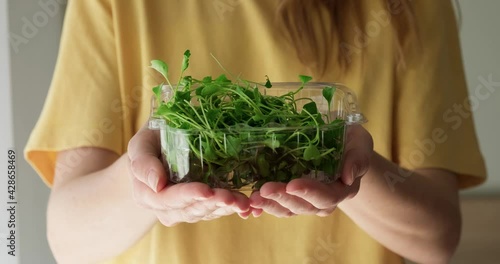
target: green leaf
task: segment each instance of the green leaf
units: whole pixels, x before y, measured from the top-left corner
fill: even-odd
[[[163,104],[159,106],[156,111],[156,114],[162,116],[167,114],[171,112],[171,109],[165,104]]]
[[[275,149],[280,147],[280,142],[279,140],[275,140],[277,139],[273,137],[271,138],[269,138],[264,141],[264,144],[268,147],[274,150],[275,150]]]
[[[203,78],[202,83],[207,84],[212,82],[212,78],[211,76],[207,76]]]
[[[161,101],[162,93],[162,88],[163,84],[161,84],[157,86],[152,89],[153,92],[155,96],[159,103]]]
[[[217,160],[217,156],[211,144],[204,141],[202,143],[203,159],[213,161]]]
[[[234,109],[235,116],[239,118],[239,120],[234,120],[237,121],[241,120],[244,113],[244,108],[245,110],[248,106],[249,105],[245,102],[241,100],[234,101],[234,105],[235,111]]]
[[[244,90],[243,91],[243,92],[246,96],[252,100],[256,99],[255,98],[254,96],[255,96],[254,92],[252,91],[254,90],[246,89]]]
[[[175,94],[175,102],[179,102],[184,103],[184,101],[190,102],[191,100],[191,95],[190,91],[177,91]]]
[[[324,125],[325,123],[325,121],[323,119],[321,114],[319,113],[318,113],[313,116],[317,123],[317,125]]]
[[[262,96],[258,88],[256,86],[253,91],[253,100],[258,104],[260,104],[262,101]]]
[[[225,150],[227,154],[231,157],[237,157],[241,150],[242,149],[241,144],[241,139],[233,136],[226,136],[226,148]]]
[[[219,109],[210,109],[206,112],[206,116],[209,121],[213,123],[211,124],[214,125],[213,122],[215,122],[217,120],[221,113],[221,110]]]
[[[181,71],[184,72],[189,66],[189,59],[191,55],[190,50],[186,50],[184,54],[184,55],[182,63],[182,67]]]
[[[299,75],[299,79],[301,80],[302,84],[305,84],[312,80],[312,77],[303,75]]]
[[[272,85],[267,75],[266,76],[266,82],[264,86],[267,88],[271,88],[272,86]]]
[[[327,123],[329,118],[331,110],[331,102],[333,98],[334,92],[335,94],[336,88],[334,87],[328,86],[324,88],[322,92],[324,98],[327,100],[328,104],[328,110]]]
[[[205,87],[204,85],[201,85],[195,89],[195,95],[200,96],[202,95],[202,92]]]
[[[314,115],[318,113],[318,111],[317,106],[315,102],[311,102],[309,103],[308,103],[303,106],[303,110],[307,111],[309,114]]]
[[[333,99],[333,96],[336,90],[336,88],[335,87],[327,86],[328,87],[324,87],[322,93],[324,98],[325,98],[329,105],[331,104],[331,100]]]
[[[220,86],[216,84],[208,84],[210,85],[206,85],[201,91],[201,96],[206,97],[208,97],[212,95],[217,92],[220,88]]]
[[[260,114],[254,113],[256,114],[252,116],[252,120],[257,121],[265,120],[265,116],[264,116]]]
[[[164,62],[161,60],[153,60],[151,61],[151,65],[150,67],[154,69],[160,73],[161,74],[162,74],[165,79],[168,80],[168,65]]]
[[[219,76],[215,81],[217,83],[231,83],[231,81],[227,78],[225,74],[223,74]]]
[[[303,158],[307,161],[314,160],[320,157],[321,155],[320,151],[318,149],[315,145],[310,145],[304,150]]]

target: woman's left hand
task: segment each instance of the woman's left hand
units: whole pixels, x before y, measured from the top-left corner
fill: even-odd
[[[345,148],[345,152],[343,168],[339,180],[329,184],[321,183],[315,180],[303,178],[295,179],[288,183],[270,182],[263,185],[260,190],[253,193],[250,197],[250,204],[252,210],[239,215],[245,218],[251,213],[256,217],[261,215],[263,211],[269,214],[279,217],[288,217],[296,215],[310,215],[327,216],[331,214],[339,203],[346,199],[352,198],[359,192],[361,178],[368,170],[371,157],[373,153],[373,141],[369,132],[359,125],[353,125],[348,128]]]

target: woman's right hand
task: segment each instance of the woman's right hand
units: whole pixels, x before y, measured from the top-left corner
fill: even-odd
[[[133,198],[139,206],[153,210],[160,222],[166,226],[173,226],[182,222],[193,223],[204,220],[210,220],[236,213],[243,217],[247,217],[250,213],[250,203],[248,197],[241,193],[231,191],[222,189],[212,189],[208,185],[201,183],[185,183],[173,184],[169,183],[167,174],[160,159],[161,153],[159,136],[157,132],[150,130],[145,125],[130,141],[128,147],[128,154],[130,161],[130,170],[132,177],[132,184]]]

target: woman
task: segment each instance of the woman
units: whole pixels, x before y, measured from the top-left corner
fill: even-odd
[[[172,1],[74,0],[69,2],[57,66],[47,102],[26,149],[26,156],[52,190],[48,208],[48,238],[55,257],[60,263],[207,263],[402,263],[402,256],[420,263],[447,263],[453,254],[460,237],[459,189],[479,184],[485,180],[484,164],[478,148],[471,119],[462,119],[449,110],[467,97],[454,15],[450,1],[379,0],[375,1],[310,1],[286,0],[258,1]],[[188,47],[193,52],[189,73],[195,76],[218,75],[221,71],[208,54],[212,53],[230,70],[252,80],[260,80],[267,74],[275,81],[294,81],[298,74],[310,74],[318,81],[341,81],[358,95],[362,109],[370,121],[365,127],[353,126],[348,133],[345,164],[340,181],[328,186],[300,178],[288,184],[268,183],[249,197],[195,183],[171,185],[159,161],[158,139],[144,127],[149,113],[150,89],[161,81],[147,67],[151,59],[162,59],[174,65]],[[171,77],[180,73],[172,66]]]

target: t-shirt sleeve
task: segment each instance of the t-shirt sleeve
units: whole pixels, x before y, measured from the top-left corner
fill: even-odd
[[[400,165],[408,169],[427,168],[439,168],[451,171],[457,174],[460,188],[475,186],[485,181],[486,177],[485,165],[477,141],[472,114],[479,105],[478,98],[473,95],[469,96],[466,85],[460,46],[458,36],[458,30],[454,12],[450,1],[418,1],[415,5],[415,15],[418,22],[418,28],[420,43],[419,51],[406,57],[406,70],[400,72],[397,76],[397,86],[395,116],[396,144],[395,155]]]
[[[81,147],[97,147],[107,149],[119,154],[124,151],[124,146],[122,134],[121,96],[118,75],[118,62],[116,54],[111,7],[103,0],[70,0],[67,7],[59,53],[53,78],[43,110],[25,148],[25,157],[46,183],[51,187],[53,180],[57,155],[59,151]],[[85,158],[85,151],[69,160],[67,166],[75,166]]]

